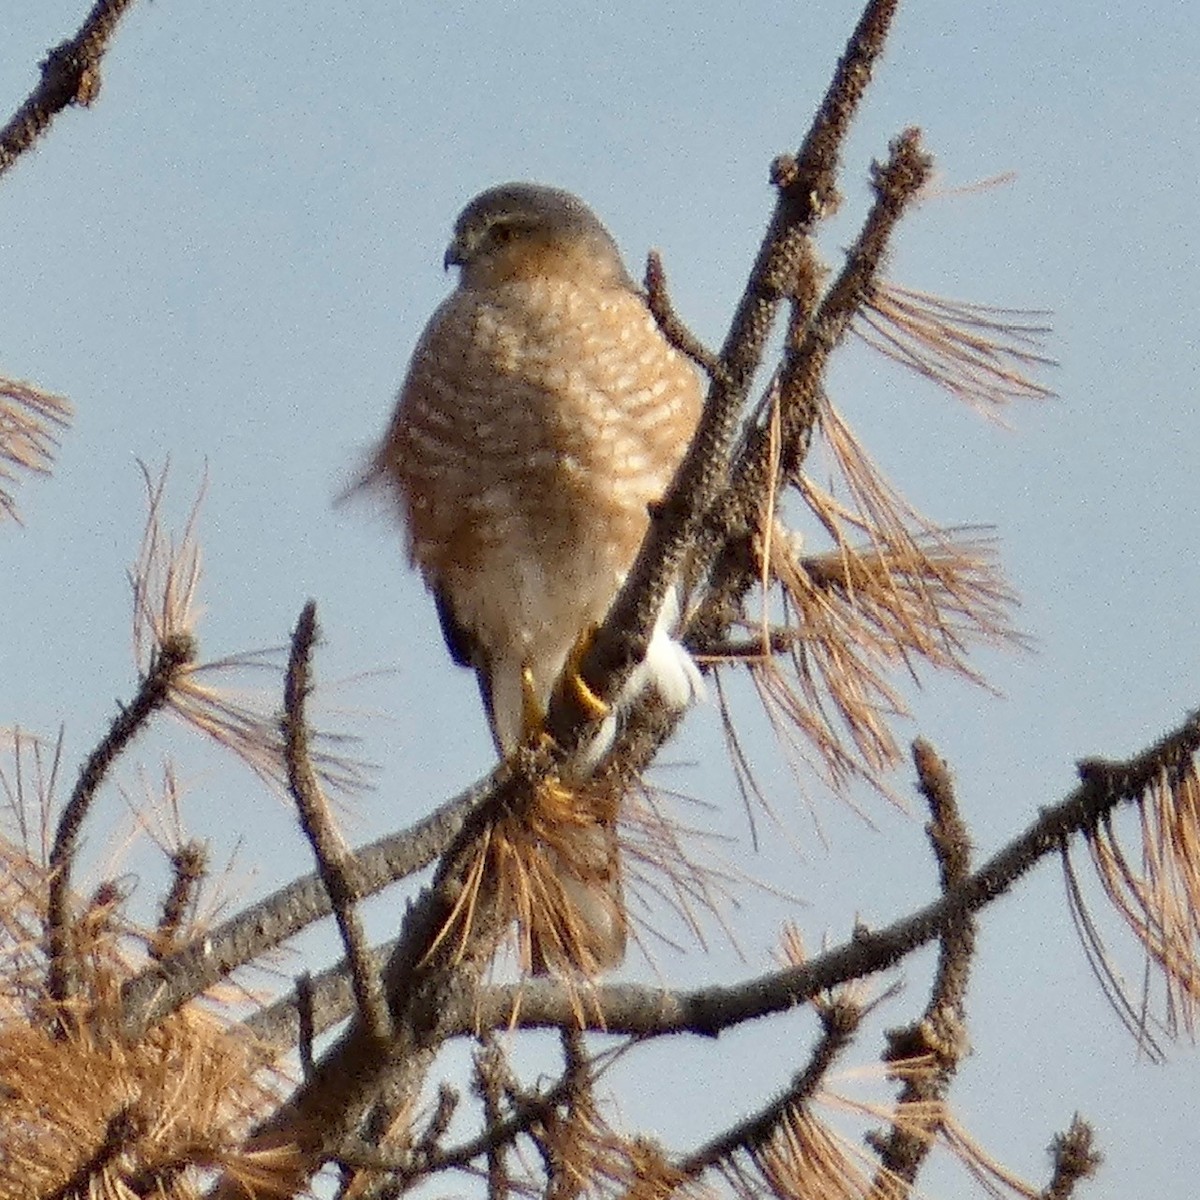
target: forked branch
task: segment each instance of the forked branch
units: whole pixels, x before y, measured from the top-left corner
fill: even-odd
[[[309,690],[310,658],[317,634],[315,601],[306,603],[294,633],[285,684],[284,747],[290,789],[332,905],[350,967],[356,1001],[369,1035],[382,1041],[390,1031],[389,1015],[383,999],[378,969],[371,956],[356,906],[360,897],[355,882],[354,862],[333,825],[326,799],[309,756],[309,732],[304,708]]]
[[[121,711],[105,736],[88,757],[59,820],[50,856],[51,872],[47,916],[47,942],[49,962],[47,988],[50,1000],[60,1005],[70,999],[74,990],[73,920],[70,908],[72,866],[82,825],[97,791],[112,765],[157,709],[167,703],[173,682],[179,672],[194,656],[196,644],[189,638],[181,636],[166,644],[156,653],[132,703]]]

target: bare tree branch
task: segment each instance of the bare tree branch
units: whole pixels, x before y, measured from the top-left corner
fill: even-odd
[[[1050,853],[1058,853],[1070,838],[1089,829],[1120,804],[1136,800],[1144,784],[1167,765],[1200,751],[1200,712],[1195,713],[1177,729],[1126,762],[1105,761],[1102,772],[1094,759],[1080,767],[1086,781],[1057,805],[1043,810],[1038,819],[975,871],[947,888],[938,900],[881,930],[857,932],[851,940],[802,964],[726,986],[683,991],[628,984],[593,985],[587,989],[584,1026],[609,1033],[648,1036],[688,1032],[710,1037],[744,1022],[785,1011],[835,986],[891,967],[914,949],[961,926]],[[476,996],[463,996],[444,1026],[445,1036],[459,1036],[489,1029],[578,1027],[582,1021],[578,985],[567,986],[547,980],[525,980],[519,984],[485,987]],[[295,1044],[295,999],[285,999],[247,1020],[246,1027],[274,1046]],[[313,986],[325,995],[321,1029],[349,1014],[352,1000],[343,963],[317,977]],[[967,983],[959,951],[945,952],[945,993],[953,1002]],[[956,879],[964,866],[959,835],[954,834],[938,853],[944,880]],[[939,777],[922,750],[923,787],[932,787]],[[943,816],[941,822],[950,831],[955,823]],[[934,829],[931,833],[942,841],[947,835]]]
[[[309,662],[317,634],[315,602],[310,600],[304,607],[293,636],[285,685],[285,709],[283,727],[289,786],[331,902],[350,968],[356,1000],[368,1033],[379,1040],[387,1037],[390,1031],[389,1017],[382,995],[379,973],[371,958],[356,907],[359,895],[355,887],[352,860],[332,823],[325,798],[308,756],[308,729],[304,710],[309,689]]]
[[[845,999],[835,999],[820,1006],[823,1031],[807,1065],[798,1073],[784,1092],[762,1108],[679,1160],[675,1167],[687,1178],[694,1178],[710,1167],[726,1161],[736,1152],[743,1150],[753,1152],[760,1148],[789,1116],[803,1106],[813,1095],[837,1059],[849,1045],[863,1016],[862,1007]]]
[[[0,176],[47,131],[55,116],[69,105],[89,106],[96,98],[101,87],[100,64],[119,21],[133,0],[97,0],[78,32],[73,37],[53,48],[42,63],[40,82],[0,132]]]
[[[1081,763],[1083,782],[1057,805],[1044,809],[1035,821],[939,899],[878,931],[857,931],[851,940],[801,965],[755,977],[733,985],[685,991],[616,984],[592,987],[588,993],[589,1027],[638,1037],[687,1032],[710,1037],[745,1021],[785,1011],[837,985],[890,968],[917,947],[943,935],[951,926],[995,900],[1047,855],[1056,854],[1071,837],[1087,831],[1119,804],[1135,801],[1157,774],[1200,752],[1200,710],[1178,728],[1126,762]],[[578,1020],[572,996],[563,987],[541,981],[529,981],[516,985],[485,989],[463,1015],[473,1029],[558,1027]]]
[[[715,555],[724,538],[701,545],[698,538],[704,516],[726,483],[729,455],[754,375],[758,369],[781,300],[788,295],[813,226],[836,198],[835,178],[840,149],[870,79],[872,67],[882,50],[898,0],[870,0],[853,34],[799,155],[793,177],[779,187],[775,211],[721,352],[722,373],[712,380],[698,429],[662,504],[657,507],[639,555],[579,669],[592,694],[607,700],[616,694],[635,664],[644,658],[648,639],[668,591],[687,559]],[[563,694],[547,716],[547,731],[567,753],[577,745],[587,721],[577,702]]]
[[[880,1155],[882,1170],[876,1177],[875,1189],[890,1200],[902,1200],[898,1188],[913,1183],[930,1150],[941,1123],[942,1104],[958,1065],[969,1047],[966,1031],[965,998],[975,947],[975,920],[965,915],[948,924],[940,939],[939,959],[929,1000],[921,1021],[906,1028],[888,1031],[887,1061],[893,1064],[893,1074],[904,1081],[888,1136],[870,1139]],[[911,748],[921,791],[929,805],[931,820],[927,830],[938,865],[942,890],[945,894],[968,879],[971,847],[968,832],[960,816],[949,770],[929,743],[918,738]]]
[[[164,645],[155,655],[132,703],[122,710],[103,739],[88,757],[60,818],[50,856],[51,875],[47,912],[47,939],[49,962],[47,989],[51,1000],[60,1004],[72,997],[74,973],[70,884],[74,854],[83,822],[97,790],[114,762],[157,709],[167,702],[172,682],[179,670],[194,658],[195,644],[190,638],[181,636]]]

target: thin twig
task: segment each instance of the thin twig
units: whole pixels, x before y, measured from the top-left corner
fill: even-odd
[[[690,331],[677,314],[668,294],[665,270],[659,251],[651,250],[648,254],[644,277],[647,304],[663,335],[678,350],[698,365],[710,379],[716,379],[723,369],[720,359],[714,354]]]
[[[545,1200],[573,1200],[584,1192],[590,1180],[586,1147],[589,1133],[594,1124],[596,1110],[591,1066],[582,1031],[573,1026],[561,1029],[559,1035],[563,1054],[564,1068],[561,1082],[564,1086],[564,1103],[549,1115],[540,1130],[533,1130],[534,1139],[542,1153],[546,1168]]]
[[[729,638],[709,643],[692,642],[690,649],[699,660],[718,663],[734,661],[750,662],[785,653],[793,649],[797,641],[803,637],[802,632],[791,626],[770,626],[756,636],[737,639]]]
[[[294,993],[298,1027],[297,1034],[297,1048],[303,1078],[310,1079],[314,1072],[314,1059],[313,1048],[316,1035],[314,1012],[313,980],[311,975],[305,971],[296,980]]]
[[[167,953],[178,948],[180,934],[196,904],[197,895],[207,869],[207,851],[203,842],[191,841],[176,848],[171,854],[172,884],[164,899],[154,936],[148,947],[151,957],[160,959]]]
[[[797,1073],[786,1090],[760,1109],[722,1132],[673,1165],[685,1178],[695,1178],[709,1168],[725,1161],[738,1151],[754,1151],[761,1148],[787,1118],[811,1098],[839,1056],[849,1045],[863,1015],[863,1008],[843,998],[821,1006],[822,1035],[803,1070]]]
[[[78,32],[71,38],[50,50],[41,65],[41,81],[0,132],[0,176],[47,131],[57,113],[71,105],[89,106],[96,98],[101,87],[100,64],[117,24],[133,0],[97,0]]]
[[[296,989],[246,1018],[240,1025],[241,1029],[264,1047],[283,1052],[296,1045],[302,1045],[306,1034],[306,1022],[311,1022],[311,1034],[313,1041],[353,1013],[356,1004],[348,964],[343,958],[333,966],[315,975],[305,974],[307,995],[301,996],[298,983]],[[371,950],[376,971],[381,971],[396,946],[393,940]]]
[[[488,1040],[476,1056],[475,1062],[476,1090],[482,1102],[485,1130],[491,1130],[501,1124],[504,1104],[504,1070],[502,1053],[494,1040]],[[506,1200],[511,1185],[506,1158],[511,1140],[493,1141],[486,1150],[488,1200]]]
[[[427,1155],[436,1151],[441,1141],[446,1134],[460,1102],[458,1090],[443,1082],[439,1087],[437,1104],[425,1130],[414,1145],[414,1153]]]
[[[302,611],[293,636],[285,685],[285,710],[282,722],[289,787],[330,899],[350,967],[356,1000],[368,1035],[384,1041],[390,1033],[390,1021],[377,968],[373,962],[356,906],[359,898],[353,871],[353,861],[333,826],[327,803],[308,756],[309,735],[304,707],[310,690],[309,665],[317,634],[315,602],[310,600]]]
[[[1056,1135],[1049,1149],[1053,1163],[1052,1179],[1042,1194],[1042,1200],[1071,1200],[1078,1183],[1094,1175],[1103,1161],[1103,1156],[1096,1150],[1094,1132],[1089,1124],[1076,1114],[1067,1133]]]
[[[511,1146],[517,1138],[548,1119],[566,1100],[570,1085],[565,1075],[540,1093],[511,1098],[515,1111],[508,1116],[489,1124],[477,1135],[458,1144],[442,1148],[432,1144],[414,1147],[412,1151],[388,1152],[368,1152],[370,1148],[362,1147],[349,1161],[356,1167],[390,1171],[402,1187],[422,1177],[451,1169],[470,1170],[479,1159],[488,1157],[499,1147]]]
[[[194,658],[196,647],[192,638],[181,635],[166,642],[155,655],[132,703],[120,712],[105,736],[88,757],[60,818],[50,856],[51,875],[47,907],[47,941],[49,961],[47,989],[51,1001],[61,1004],[70,998],[74,989],[73,943],[70,908],[70,883],[74,854],[83,822],[97,791],[112,765],[157,709],[167,703],[173,681],[180,669]]]

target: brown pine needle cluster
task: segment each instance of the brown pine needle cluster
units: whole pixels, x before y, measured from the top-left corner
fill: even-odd
[[[553,1180],[552,1187],[546,1194],[565,1198],[600,1193],[603,1188],[602,1180],[614,1178],[614,1165],[624,1165],[629,1158],[625,1142],[604,1120],[594,1090],[593,1066],[582,1053],[582,1039],[577,1046],[579,1057],[570,1063],[564,1081],[565,1102],[530,1131]]]
[[[1149,960],[1160,969],[1165,991],[1165,1010],[1160,1021],[1170,1036],[1183,1032],[1195,1039],[1200,1008],[1200,772],[1195,756],[1175,767],[1162,767],[1137,804],[1140,822],[1136,853],[1132,856],[1123,846],[1116,822],[1106,817],[1087,838],[1092,860],[1106,894],[1142,945]],[[1138,1001],[1127,995],[1108,962],[1099,933],[1082,908],[1077,885],[1073,890],[1074,905],[1094,966],[1102,972],[1107,993],[1140,1036],[1147,1039],[1148,996]]]
[[[56,1010],[45,997],[45,963],[41,948],[49,884],[47,874],[10,841],[0,842],[0,1102],[0,1197],[102,1196],[122,1200],[151,1195],[167,1200],[193,1200],[214,1171],[225,1170],[264,1198],[280,1194],[273,1184],[292,1157],[290,1149],[244,1153],[238,1145],[250,1123],[279,1102],[262,1078],[266,1063],[248,1039],[232,1034],[218,1015],[193,1004],[164,1020],[133,1045],[120,1036],[120,987],[137,967],[127,948],[145,939],[122,915],[123,897],[112,887],[101,888],[75,921],[73,942],[79,986],[69,1003]]]
[[[859,546],[849,539],[859,523],[824,492],[805,481],[804,496],[838,542],[837,548],[818,555],[804,555],[796,539],[777,526],[768,548],[770,573],[780,586],[787,639],[780,651],[751,664],[755,682],[779,730],[799,734],[815,751],[824,775],[838,789],[859,774],[882,786],[882,776],[900,761],[901,749],[893,729],[895,718],[906,714],[905,701],[891,674],[898,666],[913,676],[919,663],[951,671],[978,684],[984,682],[967,658],[972,642],[1021,642],[1006,615],[1016,600],[996,567],[993,543],[975,530],[940,530],[926,524],[915,533],[896,525]]]
[[[195,661],[196,627],[199,617],[198,592],[202,571],[197,526],[203,487],[189,514],[181,537],[176,539],[165,530],[162,513],[167,475],[165,470],[155,479],[143,465],[148,502],[147,521],[137,559],[129,574],[133,595],[133,632],[135,659],[144,676],[156,656],[171,646],[191,646],[193,653],[173,672],[167,695],[168,709],[183,722],[236,756],[274,790],[283,791],[287,784],[284,740],[273,699],[260,689],[248,690],[227,686],[226,678],[253,671],[267,674],[272,684],[282,679],[284,648],[238,654],[206,662]],[[364,787],[364,765],[332,748],[342,739],[323,734],[309,753],[320,781],[335,791],[354,791]]]
[[[568,784],[554,777],[537,781],[520,803],[499,814],[477,841],[459,899],[438,939],[465,948],[476,926],[480,904],[494,905],[503,923],[516,922],[518,959],[522,969],[564,976],[594,976],[605,967],[604,948],[611,930],[623,937],[627,918],[622,898],[615,824],[619,797],[596,782]]]
[[[884,776],[900,759],[893,724],[907,712],[893,673],[897,666],[912,677],[919,662],[984,683],[967,656],[977,642],[1021,642],[1008,617],[1017,600],[998,569],[991,543],[976,532],[939,528],[916,511],[882,474],[840,412],[820,388],[813,394],[814,433],[839,478],[835,489],[818,486],[811,470],[782,469],[783,462],[807,457],[808,450],[782,445],[781,389],[772,384],[750,430],[764,438],[775,483],[762,503],[756,551],[763,594],[761,655],[749,659],[756,685],[777,731],[803,756],[814,750],[818,769],[837,791],[859,775],[886,791]],[[990,415],[1009,400],[1047,397],[1052,394],[1027,373],[1051,362],[1039,350],[1048,328],[1029,313],[955,302],[872,279],[854,326],[872,345]],[[833,547],[827,553],[805,556],[798,537],[783,525],[781,485],[792,486]],[[776,582],[782,596],[783,622],[776,626],[771,598]],[[735,762],[745,793],[749,773]]]
[[[13,834],[19,846],[38,864],[48,864],[53,833],[51,819],[54,806],[62,753],[62,732],[51,742],[19,728],[0,731],[0,751],[11,752],[6,765],[4,753],[0,753],[0,794],[4,798],[0,813],[0,832]]]
[[[629,918],[630,932],[645,948],[646,933],[666,944],[681,948],[659,923],[650,924],[656,911],[665,910],[672,914],[696,945],[706,946],[705,921],[716,920],[732,945],[735,941],[732,930],[724,924],[723,913],[734,879],[713,860],[702,829],[685,824],[675,807],[690,802],[690,797],[666,793],[640,780],[622,799],[617,834],[627,902],[632,905],[638,919]]]
[[[1031,378],[1028,371],[1055,365],[1041,350],[1050,331],[1044,312],[1005,309],[944,298],[884,281],[875,282],[853,328],[874,349],[930,380],[955,397],[995,420],[998,410],[1013,400],[1050,398],[1054,393]]]
[[[21,1009],[41,994],[45,973],[45,965],[41,950],[47,889],[46,867],[32,860],[24,847],[6,837],[0,836],[0,1013],[7,1014]]]
[[[591,1177],[582,1195],[599,1200],[715,1200],[717,1191],[699,1180],[690,1178],[673,1165],[660,1147],[647,1137],[615,1138],[606,1143],[596,1142],[590,1164]]]
[[[669,798],[640,780],[624,788],[614,777],[569,781],[554,776],[535,783],[527,796],[501,812],[478,838],[456,904],[429,953],[446,943],[457,946],[456,959],[470,940],[482,905],[492,906],[504,925],[515,924],[517,961],[522,970],[553,975],[574,984],[613,968],[612,949],[630,937],[642,942],[646,933],[669,945],[677,944],[663,928],[650,924],[656,911],[668,910],[698,944],[704,945],[702,913],[718,919],[728,883],[716,867],[697,860],[691,841],[700,836],[664,807]],[[637,923],[630,914],[629,899],[636,901]]]
[[[20,520],[14,497],[10,489],[22,472],[45,474],[49,472],[58,443],[56,433],[68,425],[72,412],[69,402],[63,397],[47,392],[28,383],[0,376],[0,519]]]
[[[871,1156],[802,1106],[796,1106],[788,1111],[768,1138],[755,1147],[741,1150],[720,1165],[720,1171],[739,1200],[763,1200],[766,1196],[780,1200],[861,1200],[871,1194],[874,1174]]]

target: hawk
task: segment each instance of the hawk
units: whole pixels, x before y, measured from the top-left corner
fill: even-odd
[[[409,554],[433,596],[451,658],[475,671],[497,750],[507,757],[535,732],[559,679],[611,606],[647,532],[650,506],[663,496],[695,430],[702,400],[698,371],[664,338],[606,228],[585,204],[567,191],[529,183],[509,183],[485,191],[468,204],[455,223],[444,266],[459,268],[458,285],[432,316],[417,344],[388,429],[370,461],[365,482],[381,486],[394,502],[408,536]],[[684,708],[701,687],[696,666],[673,636],[679,621],[679,599],[671,595],[659,619],[645,661],[614,706],[618,711],[651,684],[675,708]],[[614,734],[615,711],[585,753],[583,771],[596,762]]]

